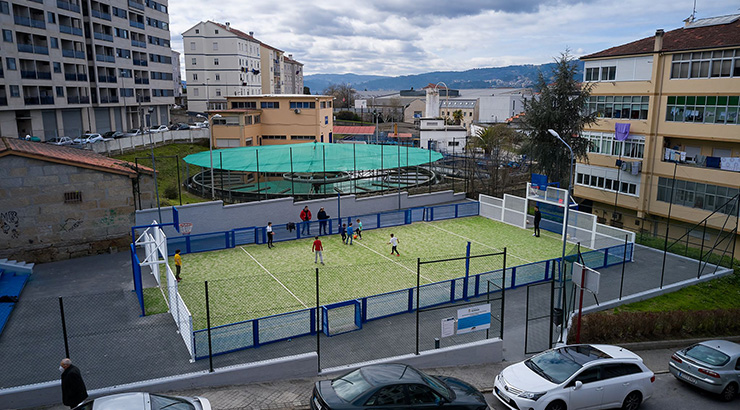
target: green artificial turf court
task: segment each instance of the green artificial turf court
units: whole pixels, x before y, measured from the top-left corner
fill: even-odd
[[[316,306],[316,268],[319,268],[320,304],[339,302],[414,287],[417,281],[417,258],[426,261],[465,257],[467,243],[471,241],[471,255],[482,255],[500,252],[507,247],[506,268],[561,256],[562,243],[559,235],[543,230],[540,238],[532,237],[532,230],[525,230],[479,216],[471,217],[413,224],[365,231],[351,246],[343,244],[339,235],[321,236],[325,265],[316,264],[311,249],[313,238],[279,242],[271,250],[265,245],[246,245],[224,250],[183,255],[182,280],[178,286],[180,294],[191,312],[196,330],[206,328],[205,280],[208,284],[212,327],[311,307]],[[420,280],[422,285],[465,276],[465,259],[421,265]],[[499,255],[470,259],[470,275],[501,269],[503,265],[503,257]],[[166,310],[162,294],[158,288],[145,289],[145,302],[148,314]],[[399,238],[399,256],[390,255],[390,233]],[[170,257],[170,265],[174,272],[174,261]]]

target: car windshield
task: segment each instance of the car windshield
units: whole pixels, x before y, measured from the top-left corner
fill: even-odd
[[[127,132],[131,133],[135,133],[138,132],[138,129],[132,129]]]
[[[452,393],[444,383],[436,378],[432,376],[427,375],[423,373],[419,372],[422,378],[430,388],[431,388],[446,399],[450,401],[452,400]]]
[[[554,383],[558,384],[562,383],[583,367],[584,363],[601,358],[608,358],[609,356],[594,347],[586,345],[579,345],[577,346],[569,346],[548,351],[529,359],[524,362],[527,367],[542,377]]]
[[[367,390],[372,386],[362,376],[360,368],[339,378],[332,380],[331,385],[337,395],[344,400],[350,402]]]
[[[151,394],[150,393],[151,410],[161,410],[165,409],[174,410],[195,410],[195,407],[189,402],[183,399],[175,397]]]
[[[722,352],[713,348],[701,344],[697,344],[690,347],[685,350],[684,354],[689,357],[710,365],[717,366],[724,366],[730,359],[730,357]]]

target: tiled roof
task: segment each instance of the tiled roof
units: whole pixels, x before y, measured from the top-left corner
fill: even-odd
[[[664,33],[661,52],[675,52],[687,50],[708,49],[725,47],[740,46],[740,19],[736,19],[730,23],[702,26],[684,27],[669,31]],[[655,35],[629,43],[617,46],[595,53],[581,57],[581,59],[587,59],[640,54],[649,54],[654,52]]]
[[[439,88],[437,84],[427,83],[429,84],[421,89],[435,88],[442,89],[447,89],[447,87],[440,85]]]
[[[333,134],[352,135],[367,135],[375,133],[375,126],[333,126]]]
[[[261,42],[252,36],[239,30],[230,27],[223,24],[211,21],[214,24],[244,39],[250,40],[258,43],[262,43]]]
[[[0,157],[11,155],[33,158],[44,161],[53,162],[119,174],[136,177],[136,165],[126,161],[111,158],[98,154],[93,151],[24,140],[15,138],[0,138]],[[153,174],[153,169],[140,165],[138,171]]]

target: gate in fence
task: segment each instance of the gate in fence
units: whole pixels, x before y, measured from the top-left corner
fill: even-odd
[[[552,304],[554,289],[554,281],[550,281],[536,284],[528,285],[526,289],[526,308],[525,331],[525,354],[537,353],[549,349],[558,335],[554,328],[562,326],[562,311],[558,308],[552,308]]]

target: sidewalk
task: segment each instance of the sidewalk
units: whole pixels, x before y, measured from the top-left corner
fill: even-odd
[[[229,386],[217,388],[197,389],[169,392],[166,394],[185,396],[203,396],[209,399],[214,410],[292,409],[308,409],[313,386],[316,381],[329,378],[329,376],[305,379],[297,379]],[[490,392],[493,387],[493,379],[500,371],[514,362],[503,362],[493,365],[478,365],[424,369],[425,373],[456,377],[472,384],[484,392]],[[675,341],[623,344],[622,346],[631,350],[643,358],[646,365],[655,373],[668,373],[668,362],[671,356],[678,348],[690,345],[699,340],[679,340]],[[64,406],[58,406],[42,408],[49,410],[64,410]]]

